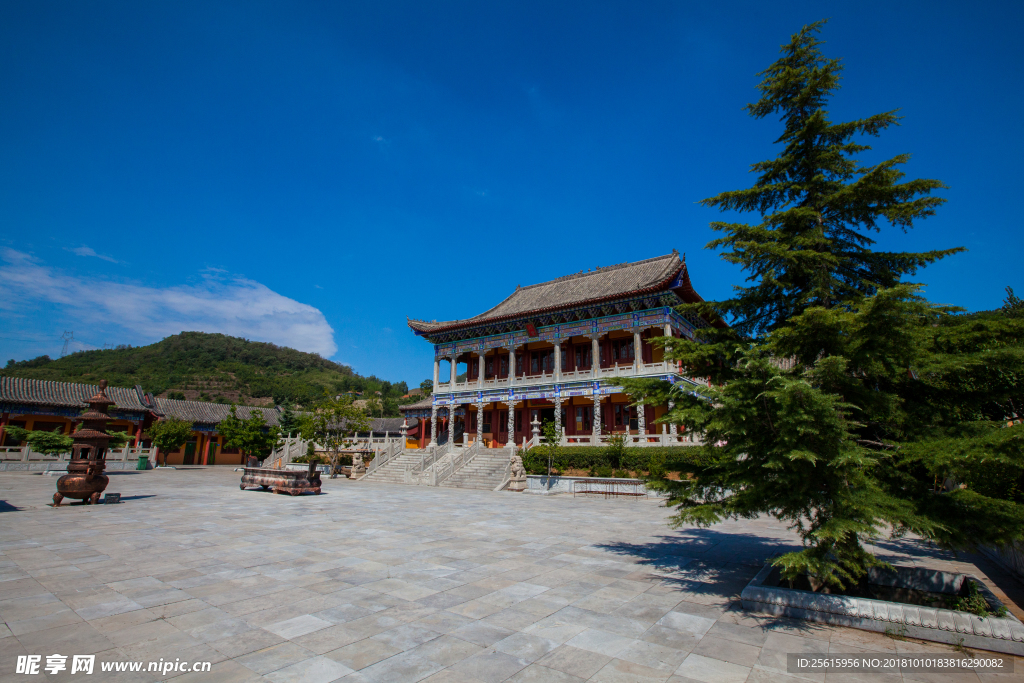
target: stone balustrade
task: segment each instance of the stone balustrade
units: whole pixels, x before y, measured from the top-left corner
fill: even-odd
[[[481,382],[477,380],[469,380],[458,382],[438,382],[433,393],[446,393],[460,391],[469,391],[481,388],[486,389],[514,387],[523,388],[548,384],[611,378],[616,377],[631,377],[654,376],[675,372],[675,364],[667,362],[655,362],[657,363],[623,364],[607,367],[534,374],[518,375],[513,378],[495,378],[485,379]]]

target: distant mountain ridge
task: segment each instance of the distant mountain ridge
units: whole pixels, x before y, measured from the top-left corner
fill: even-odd
[[[295,404],[303,405],[322,397],[352,392],[374,397],[379,390],[383,398],[398,398],[409,391],[405,382],[393,384],[375,377],[363,377],[348,367],[313,354],[269,343],[251,341],[221,334],[183,332],[147,346],[81,351],[56,360],[44,356],[22,362],[8,361],[0,376],[96,384],[103,378],[116,386],[140,385],[148,392],[164,397],[225,403],[231,402],[250,405]]]

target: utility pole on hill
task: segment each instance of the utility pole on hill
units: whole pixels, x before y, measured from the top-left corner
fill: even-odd
[[[61,337],[64,341],[63,347],[60,356],[62,358],[67,355],[70,342],[74,341],[73,331],[65,331]]]

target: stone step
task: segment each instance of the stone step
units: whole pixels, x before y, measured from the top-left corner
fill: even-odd
[[[507,447],[500,449],[489,449],[477,453],[471,461],[441,485],[450,488],[492,489],[501,483],[509,455]],[[407,467],[419,466],[428,450],[417,449],[404,451],[367,477],[367,481],[404,484]]]

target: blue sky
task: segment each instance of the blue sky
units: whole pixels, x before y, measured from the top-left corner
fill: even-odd
[[[685,251],[695,287],[706,298],[726,296],[741,274],[704,247],[720,214],[695,204],[702,198],[751,184],[750,164],[773,155],[779,122],[749,119],[742,107],[756,98],[757,73],[776,59],[780,45],[802,25],[827,16],[825,53],[845,60],[844,86],[830,108],[834,121],[900,108],[904,125],[878,138],[866,162],[911,152],[908,175],[945,181],[947,205],[908,234],[889,229],[879,236],[880,248],[908,250],[966,246],[970,251],[922,271],[931,299],[975,310],[999,306],[1006,284],[1024,291],[1019,194],[1024,57],[1022,3],[760,2],[218,2],[5,2],[0,13],[0,359],[60,354],[62,331],[73,329],[80,348],[149,343],[182,330],[222,332],[321,353],[364,373],[417,384],[431,374],[431,346],[406,328],[405,318],[446,319],[475,315],[524,285],[599,266]]]

